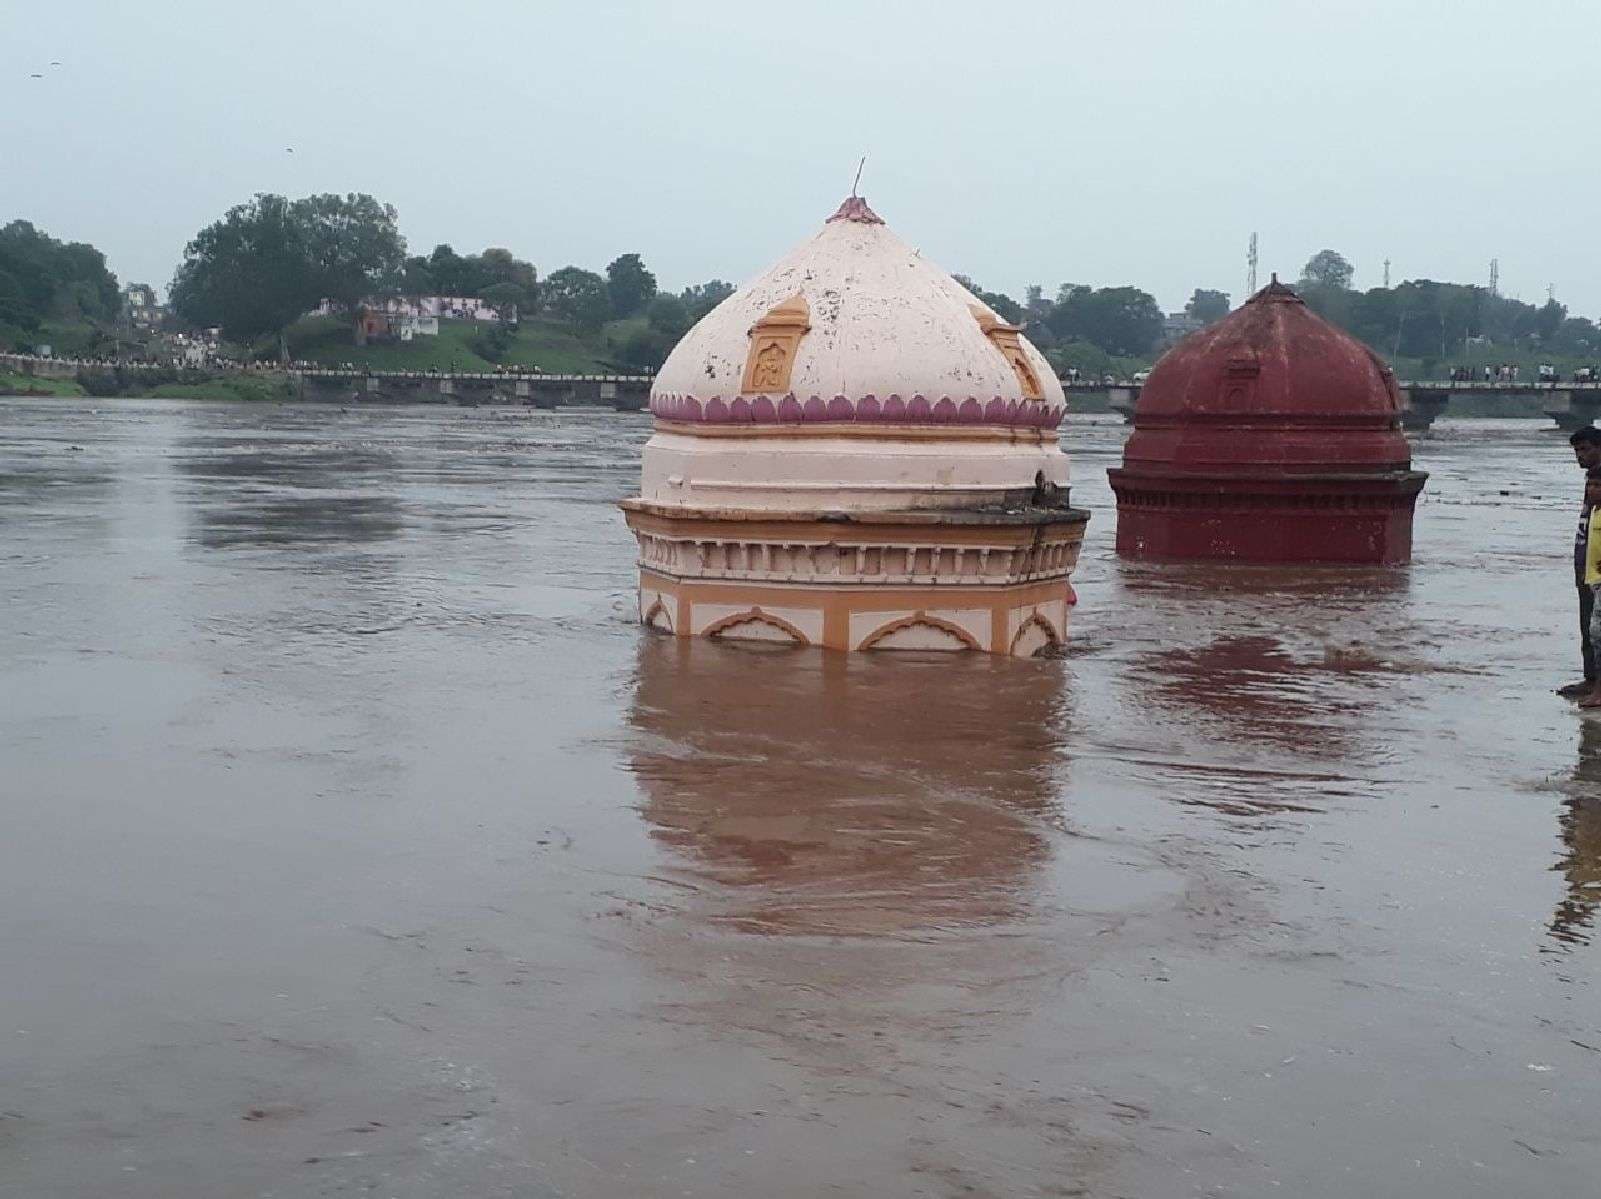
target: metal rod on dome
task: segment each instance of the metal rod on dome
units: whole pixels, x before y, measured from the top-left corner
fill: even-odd
[[[852,190],[850,194],[851,198],[856,198],[858,194],[858,187],[862,172],[865,166],[866,156],[864,155],[860,160],[857,171],[853,180]]]

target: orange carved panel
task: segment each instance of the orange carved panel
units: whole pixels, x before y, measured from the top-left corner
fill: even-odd
[[[744,394],[773,393],[783,394],[789,390],[791,376],[800,340],[809,330],[809,308],[803,295],[799,293],[769,310],[749,331],[750,342],[741,389]]]
[[[1020,342],[1021,326],[1007,324],[998,319],[995,315],[976,306],[970,306],[970,310],[977,320],[984,335],[1008,362],[1017,377],[1024,399],[1044,401],[1045,396],[1035,369],[1029,362]]]

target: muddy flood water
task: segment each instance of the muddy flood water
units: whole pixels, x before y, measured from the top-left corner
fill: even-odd
[[[1105,478],[1124,431],[1100,418],[1067,429],[1077,500],[1092,509],[1069,657],[1056,661],[826,654],[672,642],[634,624],[634,545],[612,503],[634,488],[645,416],[14,399],[0,409],[0,1195],[145,1199],[332,1196],[622,1199],[880,1197],[1589,1196],[1601,1189],[1601,729],[1550,692],[1577,673],[1569,551],[1581,484],[1562,436],[1533,422],[1442,422],[1415,447],[1428,481],[1410,570],[1318,573],[1121,565]]]

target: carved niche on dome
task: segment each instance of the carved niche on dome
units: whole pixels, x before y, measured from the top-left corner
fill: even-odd
[[[1261,361],[1255,350],[1243,350],[1230,356],[1224,368],[1224,390],[1223,401],[1226,409],[1240,409],[1245,407],[1256,388],[1261,371]]]
[[[969,307],[985,337],[1004,357],[1015,373],[1024,399],[1042,401],[1045,397],[1037,374],[1027,358],[1019,338],[1023,326],[1005,323],[993,314],[975,305]]]
[[[741,389],[744,394],[784,393],[789,390],[791,377],[800,340],[809,330],[809,308],[803,294],[798,293],[768,311],[749,331],[750,341]]]

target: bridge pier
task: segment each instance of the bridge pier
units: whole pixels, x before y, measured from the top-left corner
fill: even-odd
[[[566,399],[569,385],[555,380],[533,380],[526,384],[528,397],[536,409],[551,411],[556,409],[559,403]]]
[[[1423,432],[1428,430],[1445,409],[1449,400],[1449,393],[1412,388],[1398,389],[1401,402],[1401,425],[1406,432]]]
[[[1583,394],[1569,390],[1557,390],[1550,393],[1546,398],[1546,411],[1564,432],[1573,432],[1583,427],[1593,424],[1597,416],[1601,414],[1601,397],[1592,391]]]
[[[603,386],[603,398],[607,398],[605,393],[608,385],[611,389],[610,399],[614,409],[619,412],[633,412],[642,411],[647,407],[650,389],[650,381],[621,380]]]

